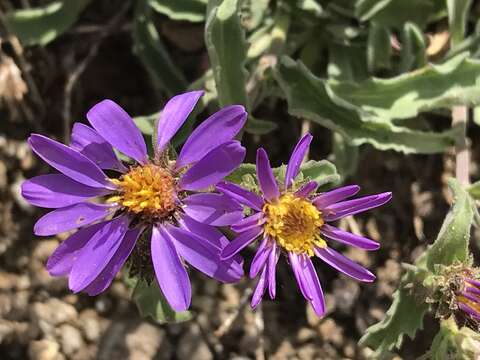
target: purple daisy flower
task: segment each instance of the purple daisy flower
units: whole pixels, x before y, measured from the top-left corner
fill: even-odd
[[[106,289],[132,252],[140,235],[151,228],[151,240],[147,248],[160,288],[174,310],[183,311],[189,307],[191,299],[191,286],[184,262],[209,276],[224,282],[236,282],[243,276],[243,262],[240,256],[228,261],[220,260],[220,252],[229,241],[213,226],[225,226],[239,221],[243,217],[242,206],[225,195],[203,192],[199,192],[213,186],[234,170],[244,160],[245,150],[238,141],[232,140],[244,125],[247,115],[243,107],[238,105],[227,106],[211,116],[194,130],[183,146],[176,160],[169,159],[169,142],[185,121],[202,95],[203,91],[193,91],[173,97],[165,106],[158,123],[154,158],[149,159],[144,139],[131,117],[118,105],[110,100],[101,101],[86,114],[92,128],[77,122],[73,127],[71,145],[67,146],[41,135],[33,134],[28,140],[33,151],[59,173],[38,176],[22,183],[22,196],[34,206],[55,209],[39,219],[34,226],[35,235],[48,236],[79,228],[77,232],[62,242],[48,260],[47,269],[52,276],[68,276],[69,288],[75,292],[85,291],[90,295],[98,294]],[[113,148],[132,159],[130,163],[124,163],[116,157]]]
[[[463,288],[461,292],[456,297],[458,308],[464,312],[472,318],[478,322],[480,322],[480,281],[469,278],[464,279]]]
[[[369,239],[343,231],[329,224],[330,222],[383,205],[391,199],[391,192],[349,200],[344,200],[360,191],[357,185],[342,187],[325,193],[313,194],[318,186],[315,181],[311,181],[296,189],[294,180],[299,172],[300,166],[312,139],[312,135],[308,134],[297,143],[287,166],[284,184],[278,185],[271,169],[267,153],[261,147],[257,152],[256,166],[259,185],[263,196],[250,192],[235,184],[225,182],[217,184],[217,189],[222,193],[231,197],[240,203],[252,209],[253,213],[230,227],[239,235],[222,250],[222,259],[230,259],[259,237],[263,239],[258,248],[250,268],[250,279],[260,274],[259,280],[250,303],[254,309],[261,300],[267,287],[270,297],[274,300],[276,292],[275,270],[281,251],[286,254],[301,292],[310,303],[317,314],[321,317],[325,312],[325,303],[322,289],[311,258],[315,255],[336,269],[355,279],[366,282],[372,282],[376,277],[369,271],[327,246],[327,239],[336,241],[367,250],[379,249],[379,244]]]

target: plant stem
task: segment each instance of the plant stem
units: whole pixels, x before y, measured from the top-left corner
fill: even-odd
[[[452,127],[459,127],[459,134],[456,140],[455,146],[456,168],[455,175],[457,179],[461,184],[465,186],[470,184],[469,171],[469,154],[466,135],[466,131],[468,118],[468,108],[465,106],[454,106],[452,109]]]

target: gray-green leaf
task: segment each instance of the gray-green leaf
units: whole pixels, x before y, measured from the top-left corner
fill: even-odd
[[[244,31],[241,26],[238,12],[239,6],[239,0],[225,0],[219,3],[219,0],[210,0],[208,8],[209,8],[205,31],[205,40],[213,72],[220,105],[224,106],[232,104],[240,104],[247,106],[246,79],[247,73],[244,66],[247,50]]]
[[[205,20],[205,16],[207,0],[148,0],[149,5],[156,11],[167,16],[171,19],[181,21],[200,22]]]
[[[71,27],[76,21],[78,17],[91,0],[79,0],[75,1],[56,1],[43,7],[32,8],[13,11],[6,14],[6,25],[10,31],[16,35],[24,45],[45,45],[52,41]]]
[[[190,311],[180,312],[175,312],[169,305],[161,291],[156,281],[153,281],[149,286],[144,280],[139,280],[136,285],[132,297],[137,305],[140,313],[143,317],[150,317],[160,324],[167,323],[172,323],[188,321],[192,318],[192,314]]]

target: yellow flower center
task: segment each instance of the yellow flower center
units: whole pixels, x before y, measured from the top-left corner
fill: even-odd
[[[295,197],[292,193],[288,193],[280,197],[279,201],[273,204],[267,203],[263,209],[267,219],[264,228],[265,233],[275,240],[277,243],[287,251],[291,251],[298,254],[306,254],[310,257],[314,255],[314,248],[319,247],[321,248],[326,247],[326,243],[320,236],[319,228],[324,224],[320,211],[308,201],[302,198]]]
[[[175,180],[169,171],[159,166],[151,164],[134,167],[127,173],[123,175],[118,179],[110,179],[119,189],[119,193],[109,198],[106,202],[115,202],[120,204],[129,211],[138,214],[143,214],[152,217],[167,217],[175,208]]]

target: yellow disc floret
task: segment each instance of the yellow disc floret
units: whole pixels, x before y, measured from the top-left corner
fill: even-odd
[[[159,166],[152,164],[148,164],[131,168],[129,172],[123,175],[118,179],[110,179],[114,184],[118,186],[118,193],[107,200],[109,202],[114,202],[118,203],[131,212],[153,217],[164,217],[169,215],[175,208],[175,181],[169,171]]]
[[[325,241],[321,239],[319,229],[324,223],[319,210],[310,202],[302,198],[296,197],[292,193],[287,193],[280,197],[277,203],[267,203],[263,209],[267,219],[264,228],[265,233],[275,240],[283,249],[299,254],[306,254],[313,257],[315,247],[326,247]]]

